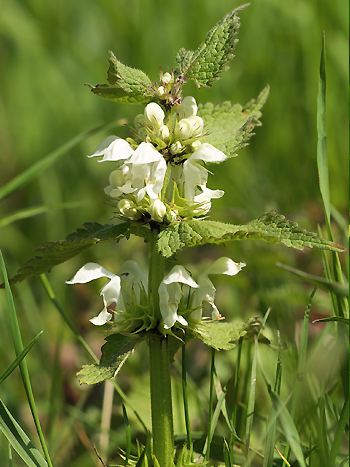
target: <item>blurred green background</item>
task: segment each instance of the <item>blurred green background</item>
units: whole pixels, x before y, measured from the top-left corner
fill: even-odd
[[[0,18],[0,182],[1,186],[80,132],[123,117],[131,118],[143,108],[138,106],[116,105],[94,96],[84,84],[104,83],[107,66],[107,50],[112,49],[123,63],[145,70],[154,81],[161,70],[170,71],[179,47],[194,48],[203,40],[208,29],[227,12],[240,4],[235,0],[177,0],[171,3],[158,0],[61,0],[54,2],[39,0],[2,0]],[[346,213],[348,186],[347,160],[348,148],[347,122],[348,100],[348,5],[346,0],[293,0],[255,0],[241,15],[241,29],[236,56],[229,71],[211,89],[199,90],[188,85],[187,93],[195,96],[198,102],[230,100],[243,103],[256,96],[267,83],[271,85],[271,94],[263,112],[263,126],[258,128],[250,146],[242,151],[239,157],[217,168],[209,186],[226,190],[225,196],[214,204],[212,218],[238,223],[250,220],[273,207],[313,231],[323,220],[317,179],[316,158],[316,101],[322,30],[327,34],[328,110],[328,147],[332,202],[338,211]],[[4,252],[10,274],[44,241],[62,238],[86,220],[108,222],[113,216],[113,210],[105,198],[103,191],[110,168],[86,158],[106,134],[101,133],[86,140],[60,158],[51,168],[0,202],[0,247]],[[233,289],[231,280],[222,280],[219,301],[226,316],[263,313],[272,304],[271,321],[293,340],[295,325],[305,304],[305,298],[310,290],[274,266],[278,259],[311,272],[322,274],[321,257],[316,253],[291,253],[279,248],[235,244],[226,249],[204,249],[185,256],[186,261],[217,256],[222,253],[247,262],[246,273],[235,279]],[[80,392],[74,380],[74,374],[80,363],[87,360],[79,352],[45,297],[37,280],[16,287],[19,314],[26,341],[42,328],[45,332],[30,361],[35,388],[43,413],[50,407],[55,434],[69,411],[67,407],[79,400]],[[86,260],[98,260],[117,272],[120,262],[131,257],[139,260],[144,247],[140,241],[134,239],[129,242],[121,242],[111,255],[111,247],[101,247],[57,268],[50,276],[60,299],[88,339],[98,349],[102,339],[100,333],[91,331],[87,321],[90,311],[100,305],[91,287],[75,292],[67,291],[64,282]],[[147,405],[147,391],[143,382],[146,375],[137,356],[122,376],[127,389],[131,384],[139,397],[140,411]],[[29,421],[21,402],[25,398],[19,382],[14,377],[5,384],[8,404],[21,419]],[[13,358],[5,314],[0,312],[0,360],[6,366]],[[85,465],[83,450],[71,451],[67,443],[67,454],[74,466]],[[85,429],[90,431],[97,412],[88,412]],[[327,297],[319,296],[320,313],[327,312]],[[83,444],[83,435],[78,433],[71,441],[72,446]],[[124,128],[114,128],[112,133],[125,136]],[[38,208],[37,216],[28,215],[28,208]],[[340,228],[338,241],[345,241]],[[14,219],[13,215],[26,217],[22,220]]]

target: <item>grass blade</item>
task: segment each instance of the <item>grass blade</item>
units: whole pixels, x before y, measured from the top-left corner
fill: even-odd
[[[21,362],[36,343],[44,331],[40,331],[32,340],[23,350],[18,356],[9,366],[4,372],[0,374],[0,384],[2,384],[7,378]]]
[[[289,444],[290,448],[298,462],[301,467],[306,467],[306,464],[300,439],[299,435],[292,417],[287,409],[286,404],[282,403],[279,397],[275,392],[271,391],[270,394],[274,408],[281,423],[284,435],[286,439]]]
[[[1,200],[13,192],[26,184],[53,165],[58,159],[68,153],[72,148],[76,146],[87,138],[97,133],[102,130],[106,130],[116,124],[116,122],[111,122],[109,123],[100,125],[92,129],[80,133],[61,146],[40,159],[34,164],[15,177],[2,187],[0,189],[0,200]]]
[[[0,400],[0,429],[13,448],[26,464],[29,467],[48,467],[47,463],[40,453],[35,447],[12,415],[1,399]]]
[[[327,224],[330,228],[331,203],[330,202],[329,176],[327,154],[327,142],[326,119],[326,69],[325,65],[326,59],[326,43],[325,34],[323,31],[322,42],[322,48],[320,64],[320,70],[317,103],[317,132],[318,136],[317,143],[317,162],[319,181],[319,185],[324,208]]]
[[[185,344],[186,343],[182,344],[182,391],[183,395],[184,413],[186,430],[187,444],[187,448],[190,449],[192,445],[191,432],[188,403],[187,390],[187,382],[186,359],[186,351]]]
[[[209,402],[208,426],[208,430],[207,437],[205,453],[205,459],[209,461],[210,457],[211,441],[211,437],[213,417],[213,408],[214,390],[214,386],[215,364],[215,350],[211,348],[211,358],[210,379]]]
[[[17,317],[16,310],[11,290],[9,283],[5,264],[1,250],[0,251],[0,267],[5,285],[5,289],[8,303],[8,316],[10,323],[11,332],[15,350],[17,357],[24,351],[22,340],[21,333]],[[45,438],[42,429],[34,397],[30,380],[28,368],[25,359],[24,359],[19,362],[19,365],[23,383],[26,393],[28,401],[35,425],[43,452],[46,460],[49,467],[53,467],[48,450]]]
[[[347,399],[344,404],[341,413],[339,421],[338,419],[337,427],[333,442],[331,448],[329,462],[330,460],[330,465],[336,465],[336,459],[340,449],[341,444],[345,434],[346,424],[348,423],[349,411],[349,399]]]
[[[246,423],[246,430],[245,435],[246,449],[248,454],[250,443],[250,439],[253,422],[254,417],[255,403],[256,387],[257,365],[258,342],[258,338],[256,335],[254,338],[254,349],[251,370],[250,384],[248,400],[247,408]]]
[[[303,271],[287,265],[281,263],[277,263],[276,266],[299,277],[319,288],[329,291],[341,296],[347,297],[349,294],[349,290],[348,285],[339,283],[338,282],[330,281],[322,277],[315,275],[307,273]]]

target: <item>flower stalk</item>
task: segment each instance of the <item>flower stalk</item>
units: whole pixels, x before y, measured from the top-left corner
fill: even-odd
[[[151,410],[152,422],[153,452],[161,466],[168,467],[173,467],[174,447],[173,421],[170,368],[169,346],[168,337],[156,332],[150,333],[149,342],[150,376]],[[153,232],[150,248],[149,277],[149,297],[154,317],[161,322],[161,316],[159,302],[158,289],[163,277],[165,260],[158,253],[156,247],[157,235]]]
[[[170,369],[169,342],[168,338],[159,334],[152,333],[149,338],[150,374],[151,407],[152,419],[153,452],[161,467],[173,467],[174,449],[173,422]]]

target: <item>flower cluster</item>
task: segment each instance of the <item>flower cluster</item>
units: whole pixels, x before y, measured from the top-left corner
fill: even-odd
[[[145,107],[144,113],[136,116],[134,123],[132,138],[122,139],[112,135],[104,141],[90,157],[101,157],[100,162],[113,162],[116,166],[109,176],[109,185],[104,189],[107,195],[116,200],[119,215],[132,220],[155,221],[161,223],[168,223],[185,218],[202,217],[210,211],[212,199],[219,198],[225,193],[221,190],[212,190],[207,187],[208,171],[205,164],[222,162],[227,158],[225,154],[210,144],[200,141],[205,134],[203,119],[197,115],[198,108],[194,97],[188,96],[165,112],[160,104],[152,102]],[[166,93],[173,77],[166,72],[162,78],[163,86],[159,87],[159,92]]]
[[[128,261],[123,266],[119,275],[114,274],[96,263],[88,263],[81,268],[67,284],[83,284],[101,278],[106,278],[110,281],[100,290],[104,305],[101,312],[95,317],[90,320],[94,325],[100,326],[112,321],[114,316],[113,323],[119,332],[127,334],[151,329],[157,321],[149,308],[147,276],[134,261]],[[209,276],[221,274],[232,276],[236,275],[246,264],[237,262],[223,256],[203,270],[195,280],[187,269],[179,265],[174,266],[161,282],[158,289],[159,307],[162,319],[162,325],[165,330],[172,328],[176,322],[183,326],[187,326],[189,322],[196,322],[201,320],[206,306],[211,310],[211,319],[221,319],[221,315],[215,303],[215,297],[216,289]]]

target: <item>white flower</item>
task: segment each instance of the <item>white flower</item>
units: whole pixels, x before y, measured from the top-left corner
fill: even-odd
[[[197,209],[196,207],[195,213],[198,214],[204,215],[208,213],[210,211],[211,207],[211,199],[216,199],[220,198],[224,195],[224,191],[222,190],[212,190],[208,188],[204,185],[200,185],[199,188],[202,190],[200,194],[194,196],[194,202],[199,205]]]
[[[133,150],[129,143],[125,140],[112,135],[110,136],[101,143],[93,154],[92,154],[87,157],[96,157],[103,156],[103,158],[98,162],[115,161],[126,160],[133,154]]]
[[[88,263],[78,270],[78,271],[70,281],[66,281],[67,284],[82,284],[104,277],[108,278],[109,282],[102,288],[101,293],[103,298],[104,306],[103,310],[95,317],[89,320],[91,323],[98,326],[104,325],[112,319],[112,314],[108,311],[108,307],[113,304],[117,305],[119,301],[121,292],[121,284],[120,277],[114,274],[96,263]]]
[[[170,329],[177,321],[183,325],[187,325],[187,321],[182,316],[177,313],[179,304],[183,295],[181,284],[187,285],[192,288],[197,288],[199,284],[197,284],[183,266],[176,265],[172,269],[163,279],[158,289],[160,310],[163,320],[165,329]]]
[[[166,207],[164,203],[159,199],[158,198],[154,200],[153,200],[150,207],[149,212],[152,218],[153,219],[159,222],[161,222],[163,219],[166,213]]]
[[[213,198],[221,197],[224,193],[219,190],[212,190],[206,189],[206,185],[208,177],[208,170],[200,162],[221,162],[227,159],[227,157],[224,153],[208,143],[204,143],[199,145],[193,153],[183,164],[183,172],[184,194],[188,200],[198,202],[195,198],[198,194],[203,196],[199,198],[199,202],[206,202]],[[197,193],[199,186],[201,189],[201,193]]]
[[[110,175],[109,181],[110,185],[105,188],[105,193],[113,198],[119,198],[126,194],[134,196],[137,205],[147,195],[152,199],[157,199],[162,189],[166,170],[166,162],[162,155],[157,151],[151,143],[144,143],[140,144],[129,159],[122,165],[120,169],[113,171]]]
[[[176,108],[176,112],[178,113],[180,119],[191,117],[197,115],[198,107],[195,98],[191,96],[186,96],[182,101]]]
[[[195,138],[201,136],[203,131],[204,123],[202,118],[197,116],[192,116],[190,117],[181,119],[178,123],[177,130],[180,137],[186,140],[186,139]]]
[[[163,109],[156,103],[153,102],[146,105],[144,112],[144,115],[146,119],[150,124],[156,128],[158,128],[163,124],[165,116]]]
[[[166,169],[166,162],[162,155],[157,151],[155,149],[151,143],[141,143],[135,151],[133,155],[128,162],[131,164],[131,186],[137,189],[136,196],[137,201],[141,201],[147,193],[151,199],[156,199],[162,190]]]
[[[195,310],[191,313],[191,318],[195,320],[200,320],[202,315],[203,303],[208,303],[212,311],[212,319],[220,319],[221,315],[215,303],[215,297],[216,289],[209,277],[211,275],[223,274],[226,275],[233,276],[239,273],[244,266],[245,268],[245,263],[236,263],[231,259],[226,257],[222,257],[210,265],[203,273],[198,276],[198,281],[199,287],[192,293],[191,300],[191,309]]]

